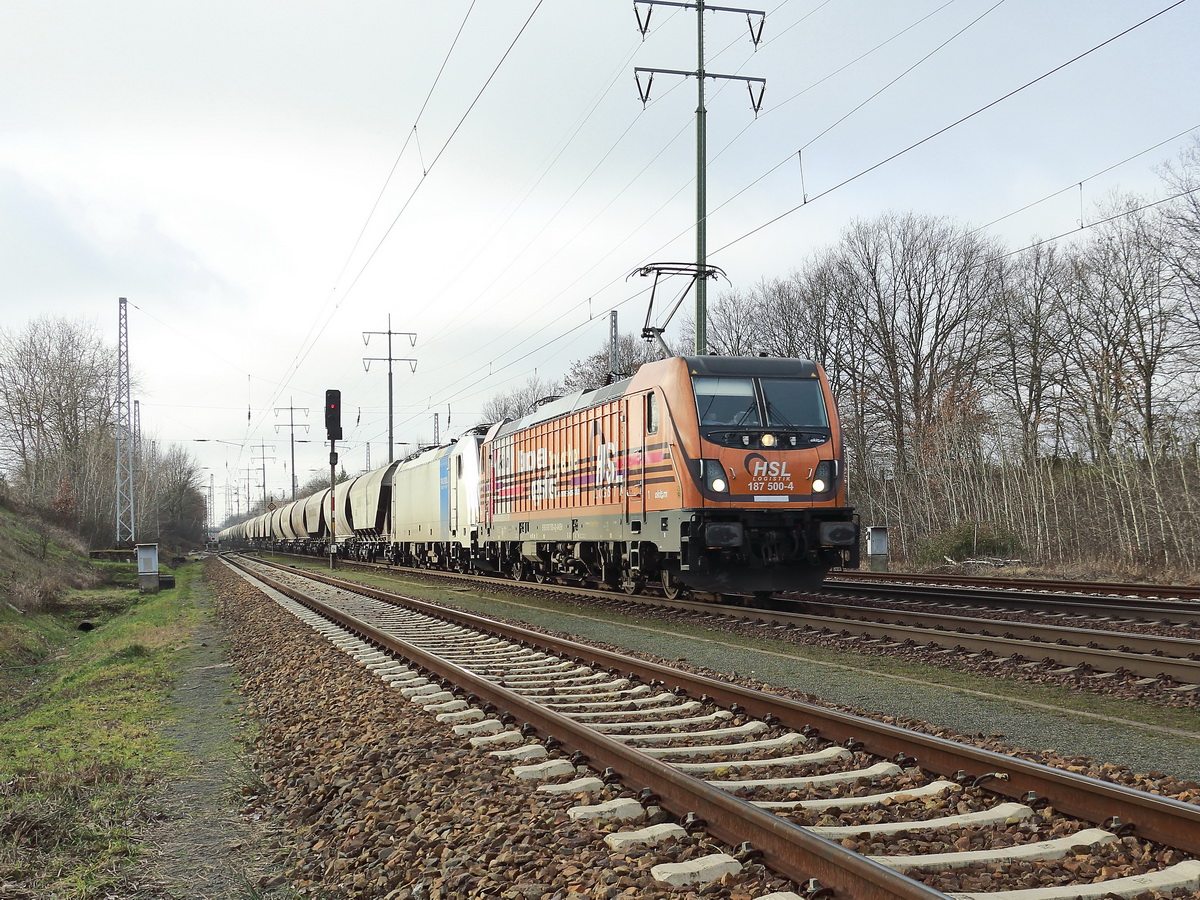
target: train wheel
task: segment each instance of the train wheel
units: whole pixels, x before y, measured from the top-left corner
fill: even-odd
[[[534,571],[534,579],[539,584],[543,584],[552,580],[552,576],[545,571],[539,568]]]
[[[511,564],[510,571],[511,577],[518,582],[527,580],[529,575],[528,568],[523,560],[519,558]]]
[[[686,588],[678,582],[678,575],[672,568],[664,568],[661,573],[661,587],[663,595],[666,599],[673,600],[677,599],[686,592]]]
[[[621,589],[628,595],[636,595],[641,594],[645,584],[645,579],[640,577],[635,577],[630,571],[625,571],[621,584]]]

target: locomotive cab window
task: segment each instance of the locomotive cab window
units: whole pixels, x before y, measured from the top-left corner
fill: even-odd
[[[659,427],[657,396],[652,392],[646,395],[646,410],[645,414],[646,430],[648,434],[657,434]]]
[[[701,426],[723,426],[758,427],[762,425],[753,378],[747,377],[718,377],[698,376],[693,378],[693,384]]]
[[[766,409],[768,426],[775,428],[829,428],[829,421],[819,382],[815,379],[796,379],[762,378],[761,383]]]
[[[733,377],[694,376],[693,385],[701,427],[721,426],[742,428],[829,429],[829,420],[820,382],[814,378]]]

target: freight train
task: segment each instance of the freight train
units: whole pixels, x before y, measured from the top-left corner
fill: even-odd
[[[846,474],[835,404],[822,368],[810,360],[706,356],[669,358],[644,365],[630,378],[599,389],[550,400],[521,418],[479,427],[449,444],[428,449],[221,531],[221,544],[507,576],[515,579],[595,584],[636,594],[649,585],[672,597],[685,590],[703,594],[760,596],[817,586],[831,567],[856,568],[859,563],[859,525],[846,500]]]

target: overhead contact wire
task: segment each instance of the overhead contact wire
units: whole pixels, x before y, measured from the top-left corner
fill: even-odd
[[[424,100],[409,132],[368,214],[334,282],[335,287],[331,291],[325,306],[333,300],[333,296],[363,238],[366,231],[410,143],[417,134],[418,125],[448,64],[475,6],[475,0],[471,4],[461,23]],[[313,344],[323,331],[329,320],[320,323],[320,312],[314,320],[301,344],[300,349],[289,373],[288,380],[297,371],[311,349],[310,340]]]
[[[470,115],[525,32],[533,18],[543,5],[544,0],[539,0],[459,120],[398,212],[357,273],[318,328],[315,334],[310,330],[311,341],[308,337],[285,380],[285,386],[299,369],[313,349],[317,339],[323,332],[346,298],[351,292],[408,208],[435,165],[449,147],[467,119]]]
[[[821,192],[725,244],[711,252],[716,253],[735,245],[796,212],[811,203],[850,184],[992,108],[1090,55],[1183,4],[1188,0],[1177,0],[1174,3],[1011,91],[865,169]]]

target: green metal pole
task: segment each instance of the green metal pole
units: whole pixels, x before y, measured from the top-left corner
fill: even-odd
[[[696,355],[705,355],[707,351],[706,302],[706,278],[704,274],[706,267],[706,126],[704,48],[704,21],[705,5],[704,0],[697,0],[698,65],[697,70],[698,92],[697,127],[697,205],[696,250],[697,255],[695,348]]]

